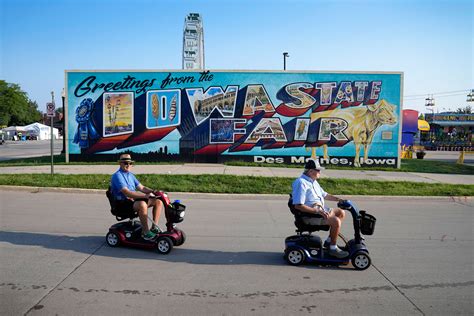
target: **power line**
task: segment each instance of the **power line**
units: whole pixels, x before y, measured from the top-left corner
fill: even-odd
[[[470,90],[468,89],[464,90],[461,90],[444,92],[432,93],[423,94],[411,95],[404,96],[404,99],[408,99],[406,98],[413,99],[419,99],[424,98],[428,96],[437,97],[447,97],[452,96],[461,95],[469,93]]]

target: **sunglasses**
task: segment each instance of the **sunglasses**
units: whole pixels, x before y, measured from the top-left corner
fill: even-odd
[[[122,164],[126,166],[131,165],[133,165],[133,163],[131,162],[122,162]]]

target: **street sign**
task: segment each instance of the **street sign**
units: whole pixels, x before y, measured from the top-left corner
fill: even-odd
[[[47,103],[47,107],[46,105],[47,111],[47,116],[50,117],[54,117],[55,115],[55,104],[53,103]]]

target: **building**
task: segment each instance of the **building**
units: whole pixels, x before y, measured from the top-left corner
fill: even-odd
[[[55,115],[53,118],[53,127],[58,129],[59,131],[59,135],[63,135],[63,113],[59,111],[57,111],[56,110]],[[48,116],[47,113],[43,113],[42,116],[42,118],[38,122],[48,126],[52,125],[51,124],[51,117]]]
[[[473,145],[474,123],[474,114],[464,114],[449,112],[440,113],[425,114],[425,119],[430,125],[430,129],[429,133],[422,134],[421,140],[423,145],[429,149],[436,150],[471,150]]]
[[[204,48],[204,32],[203,28],[202,19],[199,13],[191,13],[186,16],[184,25],[183,38],[183,46],[182,65],[182,69],[205,69]]]

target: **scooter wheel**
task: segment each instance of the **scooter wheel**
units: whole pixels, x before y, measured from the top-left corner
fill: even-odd
[[[286,251],[285,252],[285,258],[287,262],[291,265],[297,266],[302,264],[305,260],[305,255],[303,251],[299,249],[290,249]]]
[[[369,255],[365,252],[356,252],[352,257],[351,262],[355,269],[360,270],[364,270],[371,266],[371,259]]]
[[[172,241],[169,237],[163,236],[164,237],[159,237],[156,241],[157,251],[161,254],[167,254],[171,251],[173,247],[173,243]]]
[[[108,232],[106,236],[106,240],[107,244],[111,247],[116,247],[120,244],[120,240],[117,234],[113,232]]]

